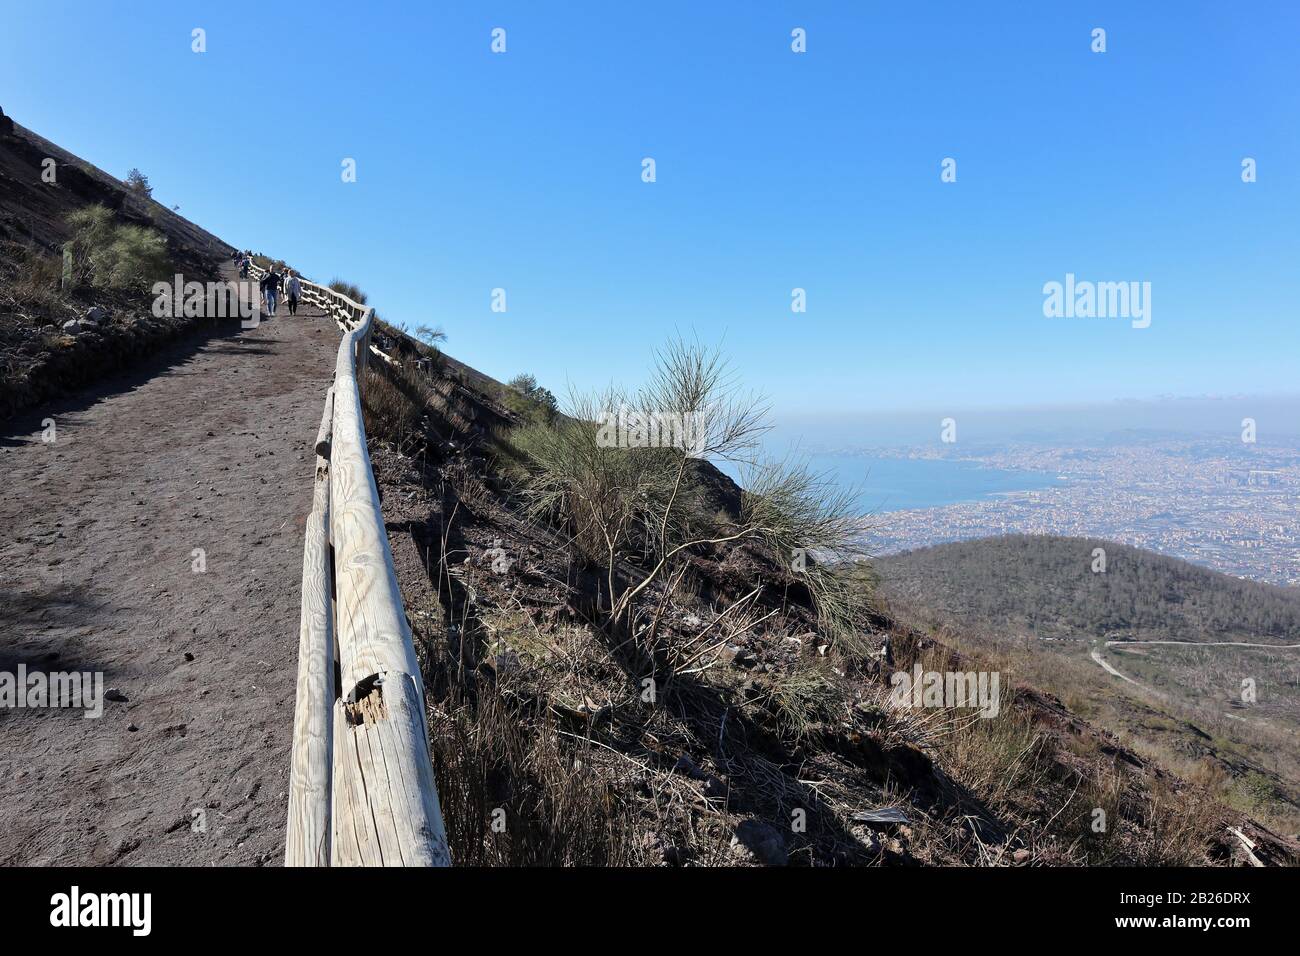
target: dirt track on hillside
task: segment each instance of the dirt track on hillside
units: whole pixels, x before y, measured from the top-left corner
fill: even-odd
[[[105,689],[116,688],[127,700],[105,702],[102,719],[84,719],[80,711],[0,709],[0,864],[266,864],[282,860],[296,660],[303,527],[311,502],[314,439],[339,340],[333,324],[309,308],[292,320],[282,307],[279,317],[243,333],[231,319],[223,334],[181,342],[126,375],[0,429],[0,671],[103,671]],[[42,443],[40,419],[55,418],[58,441]],[[206,570],[196,572],[194,550],[202,548]]]

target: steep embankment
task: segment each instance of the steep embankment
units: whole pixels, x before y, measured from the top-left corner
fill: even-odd
[[[103,204],[127,221],[154,227],[166,236],[176,264],[184,268],[210,267],[214,262],[227,258],[233,251],[232,246],[158,202],[131,192],[122,181],[15,122],[9,127],[0,124],[0,240],[36,244],[54,253],[69,236],[64,217],[71,211],[92,204]],[[54,160],[52,178],[47,161]]]
[[[799,576],[750,547],[704,549],[681,586],[649,593],[660,620],[653,644],[618,638],[605,627],[603,571],[579,555],[561,526],[528,513],[519,483],[528,463],[507,435],[521,417],[546,417],[503,387],[489,385],[399,339],[392,364],[372,362],[365,393],[368,434],[393,551],[431,702],[431,740],[453,859],[464,864],[903,864],[1222,863],[1238,858],[1239,844],[1226,827],[1241,824],[1265,847],[1258,855],[1273,862],[1292,859],[1296,848],[1093,729],[1053,698],[1007,679],[996,718],[976,719],[967,708],[899,709],[888,702],[890,674],[920,664],[928,670],[982,670],[990,667],[883,615],[864,615],[852,645],[824,637]],[[710,488],[710,509],[734,509],[740,497],[730,481],[706,466],[695,476]],[[1110,823],[1097,831],[1098,808]]]
[[[181,273],[187,281],[216,279],[218,268],[234,251],[229,245],[159,203],[128,189],[121,181],[0,115],[0,421],[21,409],[75,390],[129,365],[181,335],[214,329],[214,323],[187,318],[154,317],[147,284]],[[154,230],[166,239],[166,259],[147,280],[119,288],[91,282],[71,290],[61,289],[62,249],[70,236],[67,215],[98,204],[111,211],[114,224]],[[67,323],[88,317],[92,321],[66,328]]]

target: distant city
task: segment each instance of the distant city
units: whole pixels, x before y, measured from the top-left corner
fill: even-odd
[[[974,463],[980,467],[1058,476],[1051,487],[997,493],[978,500],[873,514],[867,518],[863,546],[869,553],[883,555],[956,540],[1015,533],[1100,537],[1174,556],[1232,575],[1280,585],[1300,586],[1300,443],[1251,444],[1239,440],[1160,437],[1066,447],[1021,443],[984,450],[960,449],[954,446],[907,450],[877,448],[855,452],[875,458],[933,458]]]

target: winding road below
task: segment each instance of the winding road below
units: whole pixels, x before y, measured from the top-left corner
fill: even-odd
[[[1110,647],[1133,648],[1154,645],[1176,645],[1203,647],[1241,647],[1267,649],[1300,649],[1300,644],[1274,644],[1239,642],[1207,642],[1163,640],[1151,641],[1106,641],[1105,646]]]

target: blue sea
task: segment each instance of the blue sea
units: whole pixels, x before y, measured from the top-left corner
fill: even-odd
[[[884,458],[845,455],[811,454],[806,457],[810,470],[825,477],[840,487],[853,490],[864,514],[927,508],[986,499],[1001,493],[1044,489],[1060,484],[1057,475],[1030,471],[1015,471],[984,467],[974,462],[931,459]]]

